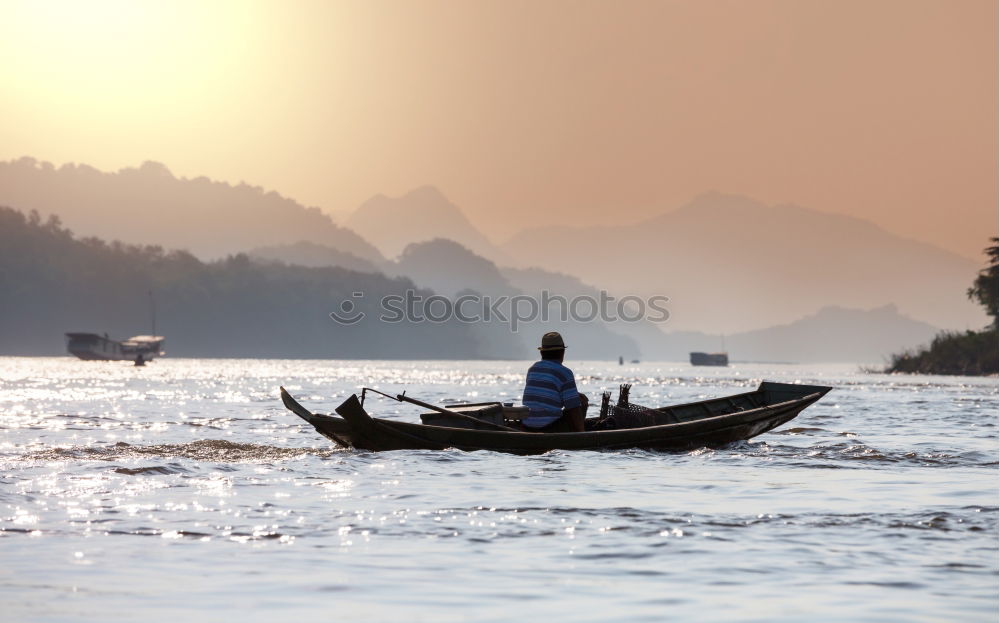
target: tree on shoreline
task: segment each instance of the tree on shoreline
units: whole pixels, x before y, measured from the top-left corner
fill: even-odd
[[[992,237],[993,245],[984,249],[987,259],[987,267],[980,270],[977,277],[967,292],[969,299],[981,303],[993,321],[981,331],[951,332],[940,332],[928,347],[893,355],[886,372],[962,375],[985,375],[998,373],[998,296],[998,237]]]
[[[993,245],[984,249],[987,259],[988,266],[981,270],[972,287],[968,289],[967,294],[970,300],[976,301],[983,305],[987,312],[993,319],[991,326],[995,332],[998,327],[998,252],[998,237],[992,238]]]

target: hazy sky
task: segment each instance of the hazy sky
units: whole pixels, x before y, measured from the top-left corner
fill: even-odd
[[[349,211],[375,193],[397,195],[424,184],[436,184],[493,238],[503,238],[522,226],[557,222],[608,223],[631,220],[674,207],[709,189],[866,217],[893,231],[975,257],[997,228],[997,5],[996,1],[698,0],[671,2],[364,1],[352,2],[14,2],[0,0],[0,160],[28,155],[55,163],[80,162],[110,171],[156,159],[178,174],[257,184],[335,213]]]

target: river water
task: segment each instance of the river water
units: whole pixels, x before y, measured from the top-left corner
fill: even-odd
[[[403,451],[377,454],[336,448],[280,405],[277,386],[283,385],[313,411],[328,412],[363,384],[439,402],[518,398],[528,362],[439,362],[162,359],[144,368],[63,358],[0,358],[0,621],[300,621],[324,619],[383,621],[508,621],[513,619],[587,621],[998,621],[998,379],[871,375],[852,367],[737,364],[725,369],[692,368],[688,364],[567,362],[590,398],[630,381],[633,402],[657,406],[746,391],[763,379],[831,385],[836,389],[779,430],[724,448],[668,453],[637,451],[559,453],[522,457],[485,452]],[[378,400],[367,405],[374,414],[416,421],[417,408]]]

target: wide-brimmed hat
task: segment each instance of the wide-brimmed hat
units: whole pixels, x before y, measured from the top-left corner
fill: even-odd
[[[543,335],[541,345],[538,349],[540,351],[546,351],[563,350],[567,348],[560,333],[556,332],[550,332]]]

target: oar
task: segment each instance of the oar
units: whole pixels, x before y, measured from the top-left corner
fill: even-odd
[[[392,399],[402,402],[408,402],[427,409],[454,417],[460,418],[474,422],[478,424],[484,424],[502,430],[513,432],[525,432],[520,430],[503,425],[497,424],[476,418],[465,414],[450,410],[406,396],[405,392],[402,394],[392,395],[370,388],[363,388],[363,391],[370,391],[386,397]]]

